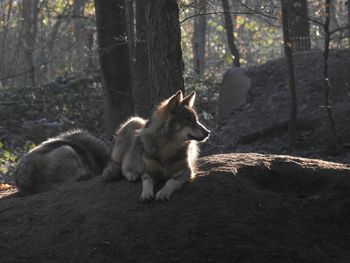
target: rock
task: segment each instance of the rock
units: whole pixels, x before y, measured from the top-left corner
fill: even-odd
[[[220,92],[218,104],[218,117],[220,121],[234,110],[247,103],[247,94],[251,87],[251,81],[249,77],[245,74],[245,70],[241,68],[231,67],[224,75],[223,80],[220,88]]]

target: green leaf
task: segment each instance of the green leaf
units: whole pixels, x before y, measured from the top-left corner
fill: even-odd
[[[226,64],[231,65],[232,65],[233,61],[233,58],[231,54],[227,53],[224,55],[222,56],[224,57],[222,57]]]
[[[9,151],[7,150],[6,149],[3,153],[3,155],[5,158],[5,159],[9,160],[11,157],[11,155]]]

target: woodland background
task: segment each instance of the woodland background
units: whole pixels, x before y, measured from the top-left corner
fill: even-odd
[[[200,117],[213,131],[212,139],[203,153],[238,151],[237,144],[247,139],[255,146],[248,149],[263,152],[286,153],[327,158],[334,153],[344,160],[349,138],[346,127],[348,121],[341,119],[349,113],[348,105],[350,86],[347,71],[350,43],[350,10],[348,0],[305,1],[251,0],[138,1],[128,0],[110,1],[94,0],[35,0],[31,1],[1,0],[0,5],[0,139],[2,174],[8,174],[19,155],[36,145],[48,137],[77,126],[110,137],[117,126],[130,115],[135,114],[147,117],[156,103],[180,89],[188,91],[195,90],[199,93],[197,107]],[[262,101],[255,107],[251,100],[243,113],[250,109],[262,121],[269,119],[276,121],[268,127],[258,127],[251,118],[248,130],[234,128],[248,119],[236,112],[223,121],[218,121],[216,107],[223,75],[231,67],[241,67],[246,69],[253,82],[251,97],[253,101],[262,96],[277,97],[275,108],[284,116],[281,121],[274,115],[260,116],[261,107],[272,108]],[[312,104],[323,112],[324,122],[314,122],[315,118],[303,119],[304,105]],[[302,139],[319,126],[323,128],[319,132],[328,136],[307,146]],[[334,104],[339,96],[342,112],[334,116]],[[276,142],[259,139],[278,132]],[[304,88],[311,92],[310,85],[317,90],[317,96],[303,93]],[[298,125],[298,117],[313,126],[305,130],[303,124]],[[237,143],[231,136],[234,130],[236,134],[244,131]],[[299,87],[304,80],[314,78],[314,82]],[[328,68],[329,56],[337,58]],[[319,67],[319,73],[315,77],[310,71]],[[262,145],[280,145],[268,149]],[[279,76],[284,76],[279,81],[273,80]],[[242,152],[249,150],[241,147]],[[339,133],[339,121],[342,126]],[[284,68],[282,73],[277,70]]]
[[[0,0],[0,233],[1,263],[32,262],[279,262],[350,262],[350,150],[350,6],[347,0],[262,0],[109,0]],[[17,196],[12,175],[16,162],[23,154],[47,138],[73,128],[83,128],[110,139],[115,127],[132,114],[147,117],[156,103],[180,90],[197,91],[196,108],[201,122],[212,131],[210,138],[202,145],[196,178],[177,191],[168,202],[139,203],[141,184],[122,181],[104,183],[99,175],[87,181],[70,182],[57,189],[24,197]],[[223,93],[225,89],[234,92],[242,88],[246,91],[243,103],[223,116],[218,113],[223,99],[233,103],[237,97]]]

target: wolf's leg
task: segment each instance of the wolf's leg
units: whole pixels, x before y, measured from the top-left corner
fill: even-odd
[[[126,180],[130,182],[134,182],[138,179],[139,179],[141,175],[143,170],[143,166],[141,161],[136,157],[139,157],[135,154],[131,154],[134,152],[130,152],[126,157],[124,161],[123,162],[121,169],[122,174],[126,179]]]
[[[103,172],[102,175],[102,179],[105,181],[111,181],[120,179],[122,177],[121,168],[120,164],[112,160],[110,160]]]
[[[103,172],[102,173],[102,179],[105,181],[111,181],[121,179],[122,175],[121,170],[121,164],[123,152],[123,148],[119,140],[117,140],[114,146],[112,151],[111,158],[108,163]]]
[[[126,180],[130,182],[134,182],[138,179],[139,179],[143,169],[142,168],[139,163],[137,157],[138,157],[131,149],[131,151],[127,153],[122,165],[121,170],[122,174],[126,179]]]
[[[159,190],[156,195],[156,200],[159,201],[164,201],[169,200],[173,192],[182,187],[182,185],[188,181],[191,177],[191,171],[189,170],[185,170],[187,171],[183,171],[181,174],[170,179],[165,183],[164,187]]]
[[[122,173],[122,174],[126,179],[126,180],[130,182],[134,182],[139,179],[144,170],[144,166],[142,158],[142,153],[143,151],[142,144],[136,139],[133,143],[130,148],[125,155],[123,160],[121,169]]]
[[[131,182],[135,182],[136,180],[140,178],[140,173],[136,172],[138,171],[130,170],[126,170],[128,171],[123,171],[122,173],[127,180],[127,181]]]
[[[146,174],[145,173],[141,175],[142,185],[142,193],[140,197],[141,202],[145,202],[153,199],[154,197],[154,183],[152,178]]]

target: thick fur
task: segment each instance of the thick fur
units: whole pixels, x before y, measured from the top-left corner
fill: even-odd
[[[199,122],[196,113],[193,108],[195,93],[192,93],[184,98],[180,90],[178,93],[161,103],[148,121],[138,117],[134,117],[130,119],[120,127],[116,133],[110,163],[104,171],[102,175],[103,179],[107,181],[121,178],[123,176],[129,181],[135,181],[141,177],[142,187],[141,201],[147,201],[154,198],[154,186],[159,182],[165,182],[164,186],[157,193],[155,198],[162,201],[168,200],[173,192],[179,188],[193,176],[195,171],[195,162],[198,150],[197,141],[203,141],[208,137],[210,132]]]
[[[101,173],[105,167],[110,157],[111,151],[111,147],[110,143],[87,132],[79,130],[69,131],[56,137],[48,139],[30,151],[19,160],[14,175],[16,184],[19,190],[22,195],[32,194],[49,190],[55,188],[64,183],[80,180],[84,180]]]

